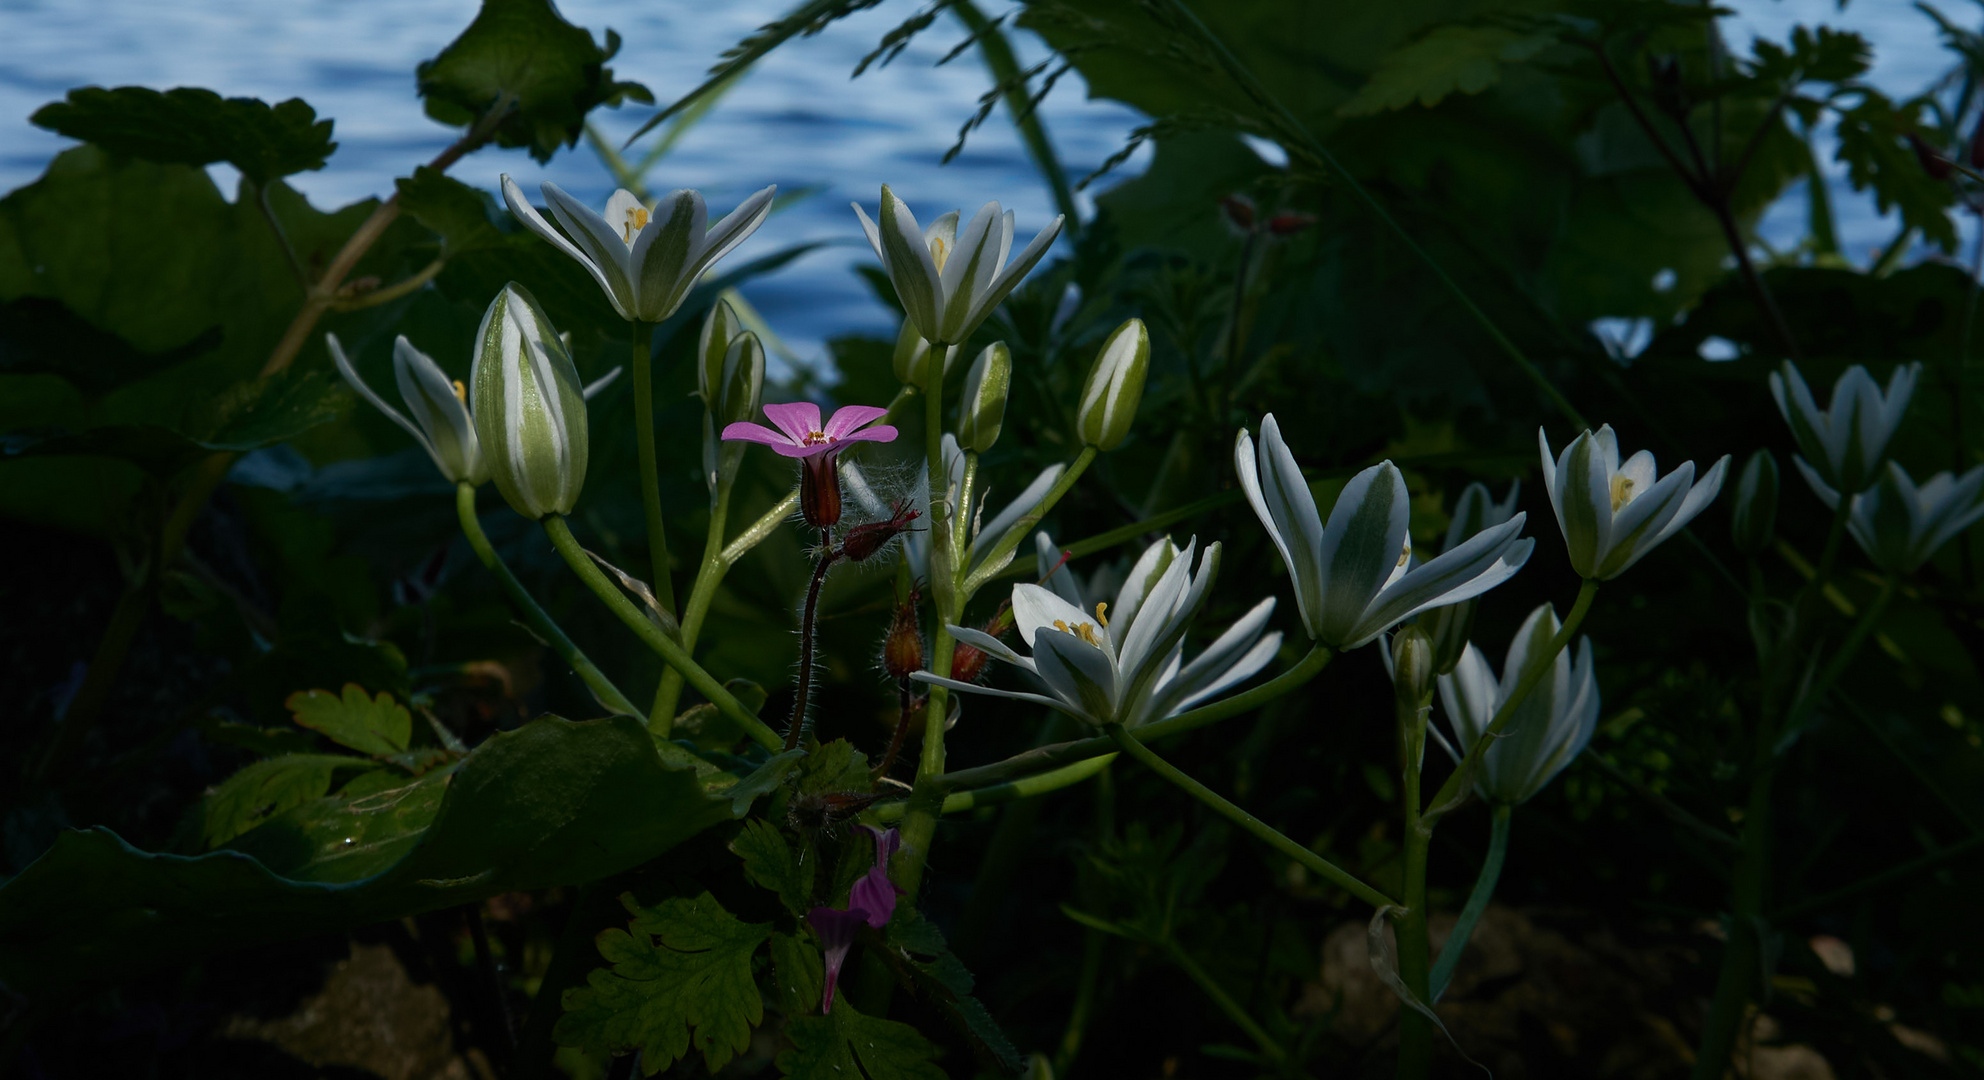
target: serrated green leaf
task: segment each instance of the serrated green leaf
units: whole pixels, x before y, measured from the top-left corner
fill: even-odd
[[[971,995],[976,981],[961,961],[951,952],[939,929],[913,908],[902,905],[884,931],[885,939],[903,960],[914,985],[929,999],[937,1003],[979,1054],[1008,1074],[1018,1073],[1023,1067],[1023,1056],[981,1002]]]
[[[845,739],[837,739],[821,746],[808,755],[803,765],[797,791],[802,795],[829,793],[866,792],[872,788],[865,757]]]
[[[1557,42],[1556,29],[1519,30],[1498,26],[1449,25],[1436,28],[1417,40],[1382,57],[1368,81],[1337,112],[1344,117],[1366,116],[1415,105],[1431,107],[1453,93],[1476,94],[1500,82],[1504,65],[1525,62]]]
[[[802,748],[783,752],[767,760],[723,793],[733,800],[734,814],[741,817],[757,798],[774,790],[792,770],[798,767],[806,755]]]
[[[226,161],[257,186],[287,175],[320,169],[337,145],[331,138],[333,121],[317,119],[313,108],[297,97],[272,106],[255,98],[224,98],[210,90],[184,87],[162,92],[148,88],[131,86],[112,89],[85,87],[70,91],[65,101],[46,105],[32,115],[31,123],[95,145],[119,156],[160,163],[199,166]]]
[[[743,860],[746,874],[753,882],[776,893],[788,911],[796,917],[803,916],[807,910],[812,875],[810,866],[803,872],[790,846],[777,828],[760,819],[751,819],[730,845],[730,850]]]
[[[249,831],[275,815],[328,794],[335,772],[374,769],[371,761],[340,755],[317,754],[290,754],[250,764],[211,790],[198,808],[200,841],[205,848],[216,848]]]
[[[800,1016],[789,1022],[785,1031],[793,1046],[777,1055],[776,1066],[786,1075],[807,1078],[841,1077],[874,1080],[945,1080],[945,1072],[933,1063],[937,1048],[911,1025],[860,1014],[843,994],[837,995],[831,1016]]]
[[[728,796],[712,796],[689,773],[664,767],[643,724],[626,716],[579,723],[543,716],[517,729],[492,736],[458,765],[357,801],[328,796],[273,817],[223,850],[196,857],[144,853],[102,828],[64,832],[41,858],[0,887],[0,982],[35,1001],[220,949],[251,947],[467,903],[502,893],[589,882],[643,863],[731,815]]]
[[[713,1073],[749,1045],[751,1029],[763,1020],[763,1005],[753,977],[752,956],[772,932],[769,924],[744,923],[728,913],[706,892],[693,899],[672,898],[650,908],[640,906],[629,893],[621,900],[634,917],[627,930],[610,929],[599,934],[598,950],[613,966],[590,973],[587,986],[568,990],[553,1034],[560,1044],[607,1053],[640,1050],[645,1074],[653,1075],[697,1048]]]
[[[628,99],[652,104],[652,95],[639,83],[614,81],[605,63],[618,48],[618,36],[608,30],[608,47],[602,51],[589,32],[566,21],[548,0],[485,0],[477,16],[460,37],[417,69],[418,85],[429,116],[445,124],[467,127],[507,97],[509,104],[494,136],[500,146],[527,148],[535,159],[546,162],[559,147],[576,144],[587,113],[598,105],[615,106]]]
[[[346,683],[340,697],[320,689],[299,691],[289,696],[285,703],[299,725],[315,730],[343,746],[375,757],[389,758],[406,750],[411,734],[411,716],[407,709],[397,703],[389,693],[381,692],[376,698],[368,697],[364,689],[354,683]]]
[[[790,1015],[803,1015],[818,1007],[822,994],[824,975],[823,961],[818,950],[808,941],[788,934],[774,933],[771,943],[773,970],[773,996],[780,1009]]]
[[[1861,102],[1839,114],[1837,160],[1848,165],[1849,179],[1855,190],[1872,190],[1879,211],[1898,210],[1904,223],[1920,229],[1924,238],[1953,254],[1958,235],[1948,213],[1957,198],[1950,184],[1929,176],[1906,141],[1907,133],[1917,130],[1920,107],[1915,103],[1897,107],[1874,91],[1864,91]]]

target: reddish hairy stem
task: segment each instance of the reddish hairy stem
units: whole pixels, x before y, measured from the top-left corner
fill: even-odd
[[[828,569],[838,559],[840,552],[833,547],[830,530],[822,529],[822,552],[810,582],[802,617],[799,669],[792,713],[783,748],[787,751],[798,748],[803,733],[810,689],[816,633],[817,601]]]

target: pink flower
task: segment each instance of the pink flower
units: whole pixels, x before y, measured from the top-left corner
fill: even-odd
[[[814,930],[823,950],[825,974],[822,1007],[823,1015],[831,1012],[838,978],[857,933],[864,924],[875,930],[883,929],[892,917],[900,890],[887,876],[888,859],[901,847],[900,835],[894,827],[882,831],[865,825],[860,827],[871,834],[876,844],[876,861],[870,871],[853,886],[846,909],[815,907],[808,913],[807,920]]]
[[[886,415],[888,410],[878,406],[844,405],[822,426],[819,406],[808,402],[763,405],[765,415],[778,427],[776,431],[753,422],[741,421],[727,425],[722,434],[723,440],[743,440],[765,444],[784,457],[805,458],[838,450],[843,443],[858,441],[892,442],[897,436],[897,429],[889,425],[857,430]]]

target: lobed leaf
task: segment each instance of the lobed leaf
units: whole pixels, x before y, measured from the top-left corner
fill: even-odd
[[[621,901],[634,917],[627,930],[610,929],[599,934],[598,949],[613,966],[590,973],[587,986],[567,990],[553,1035],[560,1044],[606,1053],[640,1050],[645,1074],[652,1075],[688,1055],[693,1046],[713,1073],[749,1046],[751,1029],[763,1020],[763,1004],[753,976],[753,955],[772,932],[769,924],[745,923],[731,915],[706,892],[693,899],[671,898],[653,907],[641,907],[629,893]]]
[[[29,118],[34,124],[95,145],[117,156],[159,163],[203,166],[223,161],[231,164],[258,188],[282,176],[321,169],[337,145],[331,138],[333,121],[317,119],[313,108],[297,97],[272,106],[256,98],[224,98],[211,90],[183,87],[165,91],[130,86],[111,89],[84,87],[70,91],[65,101],[45,105]]]
[[[946,1073],[932,1062],[937,1049],[911,1025],[861,1014],[843,994],[837,995],[831,1016],[802,1016],[791,1021],[785,1031],[793,1046],[777,1055],[776,1065],[786,1076],[866,1078],[870,1080],[945,1080]]]
[[[406,751],[411,733],[411,716],[407,709],[397,703],[389,693],[382,692],[374,699],[355,683],[346,683],[340,698],[321,688],[293,693],[285,702],[299,725],[319,732],[343,746],[378,758],[388,758]]]

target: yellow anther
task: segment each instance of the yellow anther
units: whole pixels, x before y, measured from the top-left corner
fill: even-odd
[[[1100,648],[1100,642],[1094,625],[1085,622],[1076,624],[1072,628],[1063,620],[1056,620],[1053,624],[1054,628],[1062,632],[1071,634],[1088,644]]]
[[[1401,568],[1406,566],[1412,555],[1412,547],[1409,538],[1405,542],[1402,552],[1397,561],[1396,566]]]
[[[948,246],[942,238],[938,237],[929,241],[930,249],[935,267],[940,274],[944,270],[948,251]]]
[[[1610,485],[1610,492],[1612,509],[1615,514],[1626,504],[1633,500],[1635,483],[1632,479],[1623,474],[1615,474],[1612,478]]]
[[[1106,612],[1108,605],[1106,602],[1098,602],[1095,609],[1097,618],[1103,628],[1107,628],[1109,624],[1107,619]]]
[[[637,206],[627,209],[627,219],[623,226],[623,233],[625,242],[631,245],[634,241],[636,235],[643,229],[650,219],[649,210]]]
[[[459,402],[466,404],[466,390],[463,382],[459,380],[452,381],[452,389]]]

